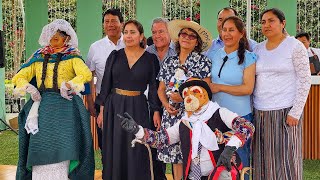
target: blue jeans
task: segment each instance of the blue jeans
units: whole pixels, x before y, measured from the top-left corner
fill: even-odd
[[[252,138],[248,139],[246,143],[245,142],[244,146],[238,148],[237,151],[237,152],[239,155],[243,165],[243,167],[250,167],[251,148],[251,139]],[[250,113],[244,116],[241,116],[244,118],[252,123],[253,123],[253,115],[254,114]],[[248,180],[249,178],[249,176],[247,175],[245,175],[245,180]]]

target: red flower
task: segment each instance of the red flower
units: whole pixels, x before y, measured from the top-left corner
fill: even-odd
[[[192,18],[188,17],[184,20],[191,21],[191,19]]]
[[[195,17],[198,21],[200,18],[200,13],[197,13],[195,16]]]
[[[14,47],[15,43],[12,41],[10,42],[9,43],[9,47]]]
[[[22,34],[24,32],[20,29],[18,29],[17,28],[16,33],[18,36]]]
[[[255,10],[259,10],[259,7],[256,5],[251,5],[251,9]]]

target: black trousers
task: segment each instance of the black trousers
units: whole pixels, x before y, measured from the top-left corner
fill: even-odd
[[[166,180],[165,171],[166,173],[166,164],[161,161],[157,160],[157,149],[151,148],[153,162],[153,166],[154,178],[156,180]],[[151,130],[156,130],[156,127],[154,126],[153,119],[153,114],[154,114],[151,110],[150,114],[151,126]],[[160,117],[162,117],[162,110],[160,113]]]

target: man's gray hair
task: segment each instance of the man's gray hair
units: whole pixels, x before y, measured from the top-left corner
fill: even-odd
[[[164,23],[166,26],[167,28],[169,21],[167,18],[160,17],[156,17],[158,18],[154,18],[152,21],[152,24],[151,29],[155,23]]]

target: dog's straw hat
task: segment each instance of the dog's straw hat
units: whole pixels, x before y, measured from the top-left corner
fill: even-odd
[[[193,21],[181,20],[173,20],[168,23],[168,29],[171,39],[175,42],[179,41],[178,40],[178,35],[181,29],[188,28],[190,28],[197,32],[203,42],[202,49],[202,51],[204,51],[208,49],[211,46],[212,42],[212,38],[213,40],[211,33],[205,28],[201,26],[197,23]]]

